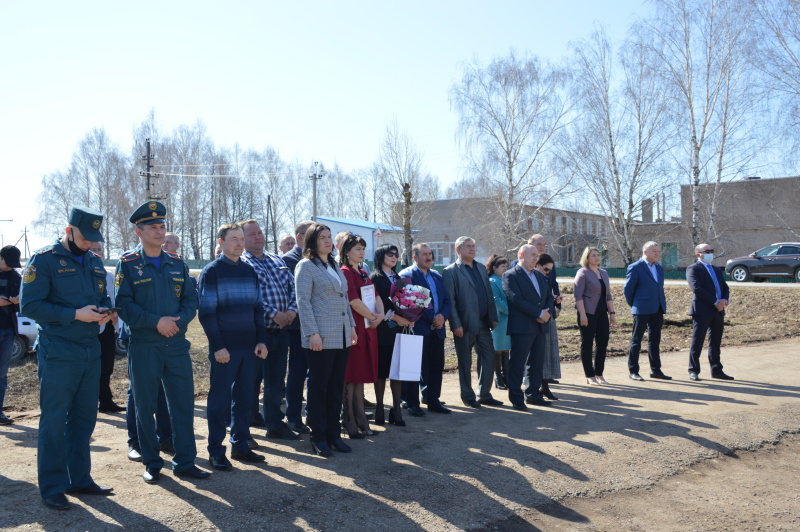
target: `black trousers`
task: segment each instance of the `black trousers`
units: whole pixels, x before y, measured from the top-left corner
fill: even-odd
[[[639,356],[642,340],[646,330],[648,334],[648,355],[651,372],[655,372],[661,369],[660,352],[661,329],[663,325],[664,313],[660,311],[654,314],[639,314],[633,315],[633,331],[628,354],[628,365],[630,373],[639,373]]]
[[[689,365],[688,371],[700,374],[700,355],[707,336],[708,339],[708,357],[712,375],[721,373],[723,369],[720,356],[721,350],[721,340],[723,335],[724,325],[724,312],[716,312],[709,315],[696,315],[692,316],[693,322],[693,330],[690,348]]]
[[[510,334],[511,345],[507,378],[509,399],[512,404],[519,404],[524,402],[526,398],[542,398],[540,388],[542,383],[544,359],[546,344],[545,336],[546,332],[538,332],[534,334]],[[523,392],[521,388],[526,373],[528,378],[528,388]]]
[[[329,442],[339,437],[341,428],[340,423],[345,372],[349,356],[349,348],[341,349],[324,349],[320,351],[313,351],[306,349],[308,368],[307,417],[306,422],[311,430],[311,439],[316,442]]]
[[[578,314],[578,321],[581,338],[581,359],[584,370],[585,376],[589,378],[604,374],[604,366],[610,334],[610,324],[607,312],[601,312],[597,314],[587,314],[588,325],[586,327],[580,326],[580,314]],[[592,364],[593,344],[596,345],[594,360]]]
[[[112,402],[113,398],[110,386],[110,379],[113,372],[115,360],[115,340],[113,324],[109,322],[98,336],[101,351],[100,362],[100,379],[99,400],[101,404],[104,403]]]

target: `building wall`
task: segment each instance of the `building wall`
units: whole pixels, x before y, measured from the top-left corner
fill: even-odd
[[[714,247],[717,255],[726,260],[746,255],[776,242],[800,242],[800,177],[784,177],[786,178],[745,180],[721,184],[718,194],[718,208],[715,218],[716,232],[711,229],[709,208],[715,189],[713,185],[703,185],[700,189],[700,225],[703,239]],[[685,184],[681,189],[682,220],[686,221],[686,235],[685,244],[690,261],[693,260],[693,248],[688,230],[692,214],[692,200],[691,187]]]

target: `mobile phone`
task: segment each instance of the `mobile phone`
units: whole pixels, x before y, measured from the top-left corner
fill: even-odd
[[[119,312],[122,308],[114,307],[101,311],[95,310],[95,312],[106,315]]]

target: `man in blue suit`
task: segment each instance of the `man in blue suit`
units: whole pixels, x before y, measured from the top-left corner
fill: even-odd
[[[633,329],[628,356],[628,365],[631,379],[637,381],[645,380],[639,375],[639,355],[644,332],[648,331],[648,352],[650,367],[650,378],[672,380],[661,371],[660,348],[661,331],[666,310],[666,300],[664,288],[664,270],[660,264],[661,250],[658,243],[650,241],[644,244],[642,259],[628,266],[624,288],[625,299],[630,306],[633,316]]]
[[[535,246],[528,244],[521,247],[518,253],[518,264],[503,275],[503,288],[508,300],[509,312],[507,331],[511,339],[511,345],[507,380],[510,400],[513,408],[521,411],[528,410],[525,403],[545,406],[552,404],[542,397],[539,387],[542,381],[545,345],[545,336],[549,331],[551,315],[549,310],[554,303],[553,295],[546,278],[534,269],[538,257],[538,253]],[[521,387],[526,364],[528,368],[528,388],[525,392],[525,400]]]
[[[451,303],[442,276],[432,268],[433,262],[433,252],[426,243],[418,243],[413,248],[414,265],[400,271],[400,277],[410,278],[412,284],[428,288],[432,296],[432,307],[426,310],[414,324],[414,333],[423,337],[423,346],[421,380],[419,384],[408,382],[406,398],[410,411],[414,406],[419,407],[419,388],[421,384],[423,402],[427,404],[429,412],[449,414],[453,412],[441,403],[440,399],[445,358],[445,321],[450,317]]]
[[[735,380],[723,372],[720,356],[720,349],[724,326],[724,318],[729,296],[729,289],[720,268],[713,266],[714,250],[707,244],[703,243],[695,247],[695,255],[698,260],[686,269],[686,278],[693,293],[693,297],[689,313],[693,322],[693,330],[689,360],[689,378],[694,381],[699,381],[700,366],[699,357],[707,334],[708,336],[708,354],[712,378],[727,380]]]

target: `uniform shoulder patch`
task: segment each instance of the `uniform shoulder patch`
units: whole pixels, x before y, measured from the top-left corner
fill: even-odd
[[[34,254],[45,254],[53,251],[53,245],[49,245],[35,251]]]
[[[175,253],[167,251],[165,251],[166,254],[172,258],[177,259],[182,261],[183,259],[182,255]]]
[[[134,251],[122,255],[119,259],[123,262],[130,262],[141,258],[140,254],[138,252]]]

